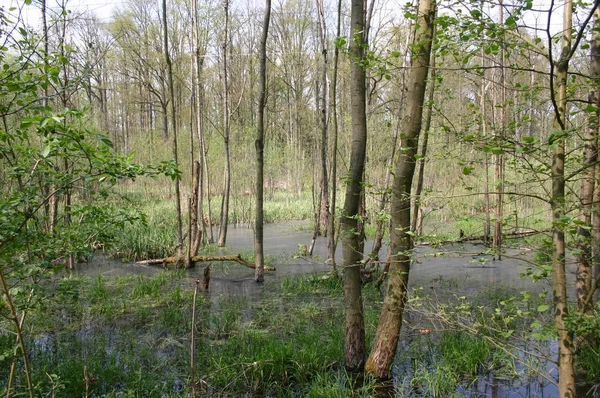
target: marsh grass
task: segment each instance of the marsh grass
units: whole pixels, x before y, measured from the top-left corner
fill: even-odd
[[[121,205],[128,207],[143,215],[139,221],[127,224],[122,227],[113,231],[109,239],[104,243],[112,256],[128,261],[134,261],[155,258],[162,258],[174,255],[176,251],[177,240],[176,229],[176,213],[174,200],[167,194],[162,197],[149,197],[138,189],[132,188],[121,193]],[[264,210],[266,223],[285,221],[312,219],[312,204],[309,194],[294,195],[284,192],[276,192],[266,200]],[[250,197],[243,196],[239,198],[232,198],[232,205],[229,220],[234,224],[252,225],[254,221],[254,205]],[[210,253],[217,246],[209,245],[202,250],[204,254]],[[212,214],[210,218],[214,226],[218,223],[219,214]]]
[[[498,350],[482,337],[458,330],[446,330],[437,335],[416,335],[409,344],[405,353],[398,360],[400,368],[406,375],[400,389],[402,396],[408,396],[414,394],[431,397],[445,397],[460,396],[460,386],[469,386],[477,381],[479,377],[494,371],[499,356],[503,356],[506,360],[510,360],[503,352]]]
[[[189,341],[193,284],[182,271],[161,271],[151,277],[136,275],[108,277],[104,276],[87,277],[75,276],[49,282],[54,292],[52,299],[31,311],[28,327],[34,379],[41,396],[81,396],[85,394],[84,367],[89,377],[90,396],[120,397],[124,396],[139,397],[187,396],[189,372]],[[239,396],[249,393],[277,396],[349,396],[354,382],[343,370],[343,317],[340,286],[316,276],[297,276],[297,285],[315,287],[312,293],[306,288],[293,290],[277,281],[269,281],[269,294],[258,302],[239,297],[210,298],[202,294],[198,296],[197,345],[197,380],[201,380],[211,395]],[[366,305],[369,322],[373,323],[377,310],[376,290],[368,290],[370,304]],[[0,358],[0,392],[4,389],[10,358]],[[9,350],[14,341],[8,336],[0,334],[0,350]],[[369,383],[356,390],[355,396],[368,396]],[[368,327],[367,335],[371,338],[375,328]]]
[[[160,271],[152,276],[71,277],[51,282],[55,296],[29,313],[28,336],[35,381],[41,396],[50,396],[53,388],[57,396],[81,396],[85,393],[84,368],[94,381],[89,384],[90,396],[123,397],[182,397],[188,395],[191,306],[194,284],[185,271]],[[198,295],[197,329],[196,378],[209,396],[241,396],[248,394],[284,397],[373,397],[374,382],[368,380],[359,388],[343,368],[343,286],[340,279],[328,274],[311,274],[266,281],[260,300],[238,297]],[[490,337],[501,339],[502,335],[472,334],[454,327],[432,334],[413,333],[404,328],[404,335],[395,366],[401,378],[395,394],[401,396],[459,397],[461,389],[469,386],[484,374],[502,372],[508,379],[519,377],[514,358],[490,343]],[[372,284],[364,285],[364,308],[367,345],[373,340],[382,298]],[[513,297],[511,293],[497,289],[474,297],[473,302],[493,308]],[[3,389],[10,358],[0,358],[0,393]],[[8,336],[0,334],[0,353],[10,350],[15,341]],[[589,362],[592,367],[594,351],[589,352]],[[494,317],[489,311],[481,317]]]

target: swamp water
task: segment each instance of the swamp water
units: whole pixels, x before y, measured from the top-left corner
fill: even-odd
[[[265,284],[255,284],[253,271],[237,264],[212,263],[210,290],[199,294],[197,321],[197,357],[198,391],[209,396],[248,396],[241,391],[252,390],[254,396],[284,396],[347,396],[350,390],[336,385],[347,383],[340,365],[343,355],[343,321],[339,316],[342,300],[339,286],[336,294],[309,295],[310,286],[320,286],[321,276],[307,276],[330,269],[324,262],[327,251],[327,239],[319,238],[312,258],[293,258],[300,244],[309,244],[312,234],[304,222],[265,225],[265,253],[277,271],[266,273]],[[81,279],[90,281],[83,305],[75,303],[80,297],[73,297],[73,308],[59,309],[55,325],[43,325],[46,332],[38,334],[31,345],[32,363],[44,371],[51,382],[47,395],[75,391],[91,391],[90,396],[180,396],[185,393],[189,382],[189,350],[190,300],[196,278],[202,279],[203,263],[190,270],[178,271],[175,278],[159,268],[138,266],[96,256],[91,262],[79,265],[71,283],[67,279],[59,288],[75,295]],[[438,366],[441,359],[434,349],[444,326],[429,316],[437,309],[425,302],[406,311],[397,360],[393,372],[397,396],[532,397],[557,397],[555,366],[544,355],[555,356],[555,343],[515,341],[512,354],[519,359],[508,372],[480,369],[470,383],[444,384],[453,365]],[[541,292],[549,286],[520,277],[526,265],[517,258],[532,255],[525,250],[509,249],[505,259],[497,262],[482,253],[482,245],[446,245],[439,249],[420,247],[416,250],[416,261],[411,270],[411,284],[424,297],[436,297],[436,303],[483,295],[486,300],[503,300],[505,290]],[[252,252],[253,234],[251,229],[231,228],[228,237],[228,247],[214,254],[246,254]],[[365,296],[367,332],[370,338],[375,328],[381,298],[370,283]],[[112,300],[133,282],[134,286],[128,295],[132,302]],[[458,351],[474,342],[457,334]],[[312,284],[305,288],[295,276],[303,273]],[[535,365],[525,351],[541,356]],[[364,390],[355,396],[372,396],[371,392]],[[287,383],[309,387],[286,388]],[[284,337],[284,342],[275,342],[275,335]],[[238,359],[232,364],[226,359],[237,355]],[[264,350],[249,349],[257,345],[265,346]],[[65,376],[70,372],[78,375],[72,379]],[[82,361],[88,364],[83,374]],[[304,288],[306,294],[296,294]],[[541,375],[534,370],[544,369]]]

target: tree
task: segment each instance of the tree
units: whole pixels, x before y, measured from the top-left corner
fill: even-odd
[[[400,151],[396,165],[391,200],[391,211],[392,223],[389,280],[373,346],[365,367],[366,373],[382,378],[389,378],[389,372],[395,355],[401,327],[408,285],[408,281],[413,243],[410,231],[410,204],[412,180],[414,175],[425,93],[433,37],[435,10],[435,2],[431,0],[420,0],[416,20],[416,30],[408,81],[407,106],[404,111],[404,130],[401,136]]]
[[[264,196],[263,192],[264,184],[264,126],[266,99],[266,60],[267,56],[266,49],[269,28],[271,7],[271,0],[266,0],[262,33],[259,52],[260,52],[259,93],[260,91],[259,99],[257,121],[257,136],[255,144],[256,152],[256,208],[255,231],[255,280],[261,283],[264,279],[264,260],[263,237],[263,224],[264,220],[263,211]]]
[[[177,133],[177,117],[175,99],[175,88],[173,80],[173,70],[169,50],[168,28],[167,21],[167,4],[166,0],[163,0],[162,4],[163,10],[162,9],[163,26],[164,54],[167,66],[168,86],[170,98],[172,121],[173,139],[172,143],[174,166],[178,168],[178,156]],[[180,186],[180,182],[179,178],[175,178],[175,194],[177,218],[177,243],[178,257],[181,257],[183,241],[183,234],[181,202]]]
[[[344,274],[345,342],[345,367],[351,371],[362,371],[364,367],[365,355],[365,337],[361,283],[361,262],[364,254],[359,249],[362,245],[357,229],[361,194],[364,189],[362,182],[363,178],[367,137],[366,114],[366,76],[364,66],[365,55],[364,30],[364,0],[352,0],[351,7],[351,26],[349,50],[351,77],[352,135],[352,147],[349,170],[346,182],[346,189],[344,206],[341,218],[341,228]]]
[[[566,250],[565,239],[565,227],[563,217],[565,213],[565,136],[567,132],[566,119],[568,69],[571,56],[572,42],[572,19],[573,5],[571,0],[565,0],[563,11],[563,29],[560,56],[556,63],[556,76],[554,77],[554,65],[551,65],[551,92],[555,115],[553,127],[558,134],[554,133],[550,138],[554,151],[552,159],[552,195],[550,203],[553,215],[553,228],[552,287],[554,295],[554,323],[557,330],[558,340],[559,394],[563,397],[576,397],[574,362],[574,349],[573,334],[566,323],[569,315],[565,263]],[[551,50],[552,43],[548,43]]]
[[[34,33],[25,27],[7,32],[0,47],[0,63],[4,66],[0,72],[0,119],[2,126],[0,133],[0,179],[2,186],[0,193],[0,288],[4,314],[12,325],[7,338],[15,338],[14,349],[3,351],[0,355],[13,359],[9,378],[6,382],[6,392],[9,397],[15,390],[14,380],[25,379],[30,398],[37,394],[31,379],[25,322],[28,310],[44,302],[44,290],[39,283],[71,258],[90,252],[96,239],[109,239],[113,228],[121,228],[138,217],[124,210],[115,208],[110,202],[110,189],[121,179],[134,179],[143,174],[156,174],[156,170],[133,164],[130,157],[117,154],[107,136],[85,125],[86,115],[84,111],[70,106],[64,108],[53,103],[45,95],[59,78],[62,68],[68,68],[73,59],[64,53],[44,51],[39,58],[38,39]],[[53,234],[47,232],[48,219],[55,216],[42,210],[55,198],[75,190],[86,194],[73,196],[68,209],[72,218],[56,217]],[[0,25],[8,27],[8,18],[4,11],[0,9]],[[168,163],[161,170],[177,173]],[[86,76],[70,76],[84,81]]]
[[[218,238],[218,247],[225,246],[226,242],[228,223],[231,180],[230,138],[230,119],[229,96],[229,80],[228,60],[229,40],[228,36],[229,30],[229,0],[224,0],[224,18],[225,18],[223,30],[222,57],[222,70],[221,74],[222,80],[222,93],[223,107],[222,111],[223,119],[223,134],[225,157],[225,173],[220,215],[220,222]]]
[[[577,230],[578,256],[578,261],[576,281],[577,310],[582,313],[590,313],[592,309],[592,281],[594,277],[594,250],[593,233],[594,229],[592,219],[594,208],[594,192],[598,190],[596,183],[596,165],[598,161],[599,112],[597,108],[600,100],[600,93],[598,87],[598,81],[600,74],[600,34],[598,30],[600,26],[598,11],[596,10],[590,50],[590,77],[592,81],[592,88],[588,97],[590,105],[596,108],[589,113],[589,124],[584,138],[583,169],[583,179],[580,190],[580,211],[579,218],[580,224]],[[595,217],[600,217],[597,213]]]
[[[333,269],[337,274],[337,269],[335,255],[337,241],[336,240],[336,230],[335,226],[336,210],[337,188],[337,161],[338,139],[338,116],[337,95],[338,77],[339,49],[337,40],[341,33],[341,14],[342,0],[338,0],[337,6],[336,43],[334,50],[333,67],[331,89],[331,115],[333,131],[331,162],[331,182],[332,180],[329,224],[328,230],[329,234],[328,247],[328,259],[331,263]]]
[[[320,193],[319,226],[320,232],[323,236],[327,236],[329,225],[330,212],[329,203],[329,193],[327,165],[328,139],[329,105],[329,85],[327,73],[328,69],[327,31],[326,27],[324,9],[322,0],[317,0],[316,4],[319,29],[318,29],[321,46],[322,62],[321,93],[319,108],[321,123],[321,166]]]

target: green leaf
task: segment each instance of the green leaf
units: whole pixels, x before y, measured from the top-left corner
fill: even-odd
[[[472,171],[472,168],[468,167],[464,167],[462,172],[464,176],[465,175],[470,175]]]
[[[506,19],[505,24],[508,28],[513,29],[517,27],[516,18],[512,15]]]
[[[537,311],[541,313],[542,312],[548,311],[547,310],[551,307],[548,305],[544,304],[537,306]]]
[[[43,158],[47,158],[50,153],[51,150],[50,145],[48,145],[44,147],[40,153],[41,157]]]

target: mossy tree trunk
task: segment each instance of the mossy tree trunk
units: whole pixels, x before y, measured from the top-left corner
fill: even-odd
[[[391,254],[388,284],[373,346],[365,368],[367,373],[383,379],[390,378],[390,369],[394,359],[400,332],[405,304],[413,243],[410,231],[410,202],[412,181],[414,176],[418,146],[418,140],[421,128],[424,99],[432,45],[435,4],[434,0],[420,0],[416,22],[417,28],[412,53],[411,67],[408,80],[407,106],[404,113],[405,129],[401,135],[400,152],[396,166],[391,199],[391,212],[393,228],[391,232]]]

